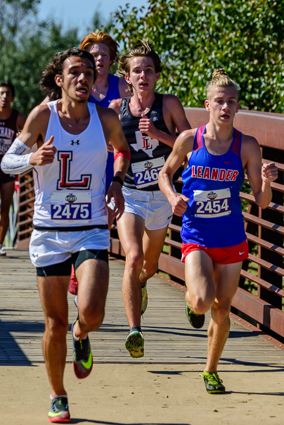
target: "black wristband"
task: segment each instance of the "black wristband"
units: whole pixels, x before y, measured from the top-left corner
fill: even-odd
[[[123,184],[123,179],[122,181],[121,177],[117,176],[114,176],[112,180],[113,182],[117,182],[120,183],[121,187]]]

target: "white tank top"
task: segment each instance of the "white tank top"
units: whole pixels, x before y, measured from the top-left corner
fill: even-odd
[[[53,135],[54,139],[53,145],[58,149],[53,163],[48,165],[34,167],[35,196],[33,226],[50,227],[58,227],[63,230],[70,230],[71,227],[99,225],[107,225],[107,209],[105,199],[105,175],[107,156],[107,146],[102,126],[96,108],[95,104],[88,103],[90,118],[89,124],[82,133],[76,135],[66,132],[61,125],[57,109],[58,100],[47,103],[50,110],[50,116],[44,143]]]

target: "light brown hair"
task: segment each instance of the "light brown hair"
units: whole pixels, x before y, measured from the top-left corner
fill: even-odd
[[[126,53],[119,59],[117,75],[122,78],[125,78],[125,75],[129,75],[130,71],[130,60],[135,57],[150,57],[153,61],[154,66],[156,74],[162,71],[161,61],[158,55],[154,50],[151,45],[147,42],[142,40],[142,41],[134,46]],[[130,91],[132,91],[132,86],[128,84]]]

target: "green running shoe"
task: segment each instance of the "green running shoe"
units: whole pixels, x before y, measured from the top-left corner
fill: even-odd
[[[128,350],[131,357],[135,358],[139,358],[144,356],[144,338],[142,332],[137,331],[133,331],[127,336],[125,344],[126,349]]]
[[[225,386],[221,383],[223,382],[219,377],[217,373],[218,372],[211,373],[206,371],[202,374],[199,375],[203,377],[206,389],[209,394],[221,394],[225,393]]]
[[[91,373],[93,365],[93,360],[91,346],[89,341],[89,337],[82,340],[76,340],[73,335],[73,329],[77,319],[76,319],[72,326],[73,348],[73,369],[75,374],[78,379],[83,379],[87,377]]]
[[[190,324],[195,328],[199,329],[203,327],[205,320],[205,315],[203,314],[198,314],[196,313],[191,309],[190,308],[186,302],[186,316]]]
[[[52,401],[50,410],[48,414],[48,418],[50,422],[55,423],[69,423],[70,421],[70,417],[68,405],[68,401],[67,396],[65,397],[55,397]]]
[[[141,310],[141,314],[142,316],[145,312],[147,308],[148,302],[147,284],[147,281],[144,286],[144,287],[141,288],[142,298]]]

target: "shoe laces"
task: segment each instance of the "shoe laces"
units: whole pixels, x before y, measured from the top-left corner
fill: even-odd
[[[64,410],[68,410],[68,401],[67,397],[57,397],[52,400],[51,409],[51,411],[56,413],[56,412]]]
[[[199,374],[199,375],[207,380],[209,384],[213,385],[222,384],[223,382],[223,380],[219,377],[217,372],[212,372],[214,373],[208,372],[204,372],[203,374]]]
[[[90,351],[90,346],[88,337],[82,340],[77,340],[79,341],[74,340],[74,344],[75,358],[76,361],[85,361],[87,362],[89,357]]]

